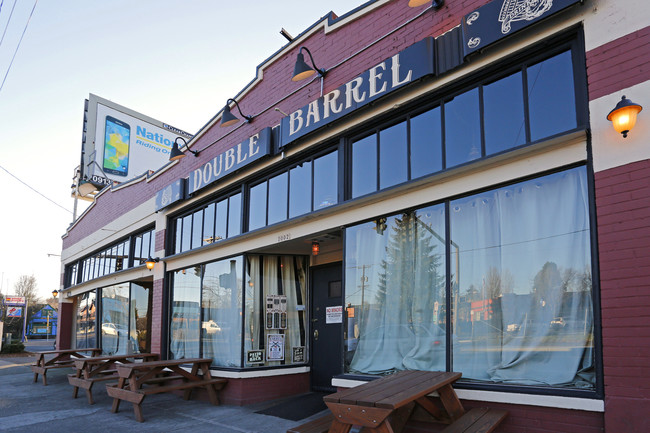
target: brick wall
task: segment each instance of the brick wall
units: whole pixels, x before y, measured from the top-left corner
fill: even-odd
[[[589,99],[593,100],[631,86],[647,81],[650,76],[650,26],[649,26],[603,45],[587,52],[587,67],[589,90]]]
[[[605,424],[607,431],[614,432],[650,431],[650,420],[645,416],[638,416],[650,409],[650,291],[650,159],[596,173],[595,178],[599,245],[604,377],[605,375]]]

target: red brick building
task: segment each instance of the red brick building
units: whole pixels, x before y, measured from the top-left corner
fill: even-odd
[[[650,29],[647,8],[639,2],[483,0],[408,7],[408,0],[374,0],[340,16],[330,13],[260,64],[252,81],[182,148],[187,157],[97,194],[93,205],[69,228],[63,240],[63,267],[58,347],[101,346],[106,353],[152,350],[166,358],[212,357],[214,374],[231,379],[223,394],[225,403],[244,404],[317,389],[353,386],[370,377],[407,369],[460,371],[464,375],[455,388],[466,406],[506,407],[510,414],[497,432],[641,432],[650,429],[643,415],[650,408],[649,350],[650,196],[650,132],[644,110],[625,139],[605,117],[624,96],[644,106],[649,98]],[[298,56],[320,72],[303,81],[291,81]],[[490,305],[490,312],[475,320],[472,305]],[[219,126],[231,114],[243,121],[231,126]],[[151,272],[143,264],[148,257],[160,259]]]

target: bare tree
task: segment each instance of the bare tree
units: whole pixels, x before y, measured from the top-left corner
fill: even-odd
[[[14,289],[16,296],[24,296],[30,306],[32,306],[40,302],[39,297],[37,293],[37,284],[36,279],[33,275],[29,276],[23,275],[19,277],[18,282],[14,284]]]

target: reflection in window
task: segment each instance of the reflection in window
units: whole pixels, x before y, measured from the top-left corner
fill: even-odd
[[[385,374],[404,369],[431,370],[444,370],[446,365],[445,302],[445,241],[444,205],[438,205],[411,212],[382,218],[347,229],[345,237],[346,306],[348,310],[347,335],[345,342],[345,368],[348,373]]]
[[[402,122],[398,124],[385,129],[379,132],[379,157],[380,189],[386,188],[406,181],[408,180],[407,141],[407,133],[406,122]]]
[[[435,108],[414,117],[410,118],[410,150],[411,178],[413,179],[442,170],[442,138],[440,112],[440,106]]]
[[[217,209],[214,241],[218,241],[227,238],[227,227],[228,205],[228,199],[224,199],[217,203]]]
[[[191,248],[197,248],[202,245],[203,231],[203,209],[194,212],[192,220],[192,237]]]
[[[312,182],[311,175],[312,165],[311,161],[307,161],[296,167],[290,170],[289,201],[289,217],[291,218],[311,212],[311,192]]]
[[[474,88],[466,92],[455,97],[444,104],[445,130],[446,168],[448,168],[474,160],[481,157],[481,142],[480,119],[478,92],[478,88]]]
[[[454,348],[452,369],[463,373],[463,378],[483,381],[529,385],[566,386],[592,390],[595,382],[594,372],[593,323],[590,229],[586,170],[582,167],[453,201],[450,205],[450,219],[452,251],[452,270],[456,270],[452,292]]]
[[[249,230],[253,230],[266,226],[267,194],[267,182],[263,182],[250,188],[249,199],[250,200],[249,207]]]
[[[200,357],[199,348],[200,315],[201,277],[201,267],[198,266],[177,271],[173,274],[170,334],[170,345],[169,350],[171,359],[195,358]]]
[[[129,326],[130,343],[132,342],[134,353],[151,353],[151,322],[150,307],[152,303],[153,292],[152,287],[143,284],[131,283]]]
[[[575,93],[573,77],[572,52],[568,51],[529,67],[527,73],[531,140],[535,141],[558,133],[573,129],[577,127]]]
[[[138,344],[131,339],[128,332],[129,320],[129,283],[107,287],[104,287],[101,291],[101,317],[100,326],[102,353],[106,355],[120,355],[134,353]]]
[[[93,348],[97,347],[96,340],[96,296],[94,291],[85,293],[77,298],[76,330],[75,347],[78,348]]]
[[[277,365],[289,365],[293,363],[293,348],[302,349],[302,353],[307,354],[306,339],[307,324],[305,315],[306,297],[306,270],[308,265],[307,258],[300,256],[252,256],[246,256],[247,262],[245,319],[244,351],[263,351],[265,355],[262,359],[267,362],[258,365],[272,366]],[[269,352],[268,347],[270,341],[283,349]],[[269,353],[277,357],[277,360],[269,360]],[[301,364],[308,361],[305,354],[305,358],[296,362]]]
[[[377,190],[377,163],[378,159],[377,150],[377,136],[374,134],[352,143],[352,198],[359,197]]]
[[[525,144],[526,136],[522,76],[521,71],[494,82],[483,87],[484,121],[484,131],[487,154],[492,154]]]
[[[269,179],[268,220],[268,225],[276,223],[287,219],[288,193],[288,173],[286,172]]]
[[[212,203],[206,207],[204,213],[203,235],[202,244],[205,245],[210,244],[214,242],[215,219],[216,203]]]
[[[335,151],[314,160],[314,185],[313,210],[315,211],[338,203],[338,151]]]
[[[239,193],[234,195],[229,198],[228,223],[228,237],[232,237],[241,234],[241,193]]]
[[[202,356],[212,358],[214,366],[241,367],[241,282],[242,284],[241,273],[243,263],[242,258],[238,257],[230,260],[224,260],[205,265],[201,302],[202,308],[201,336]]]

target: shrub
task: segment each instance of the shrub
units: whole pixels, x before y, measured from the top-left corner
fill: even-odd
[[[3,346],[2,350],[0,353],[20,353],[24,352],[25,347],[23,343],[19,342],[13,342],[11,343]]]

